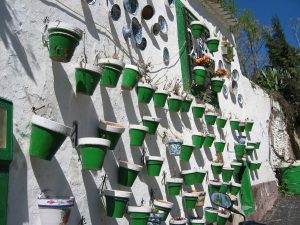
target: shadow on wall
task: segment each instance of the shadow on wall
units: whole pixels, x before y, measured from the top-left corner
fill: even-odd
[[[82,8],[85,20],[85,24],[89,33],[90,33],[92,37],[99,41],[100,40],[95,24],[93,17],[91,13],[91,11],[86,1],[81,1]]]
[[[0,1],[0,13],[1,17],[0,24],[0,37],[4,45],[7,50],[12,49],[15,53],[15,55],[18,59],[22,65],[26,73],[30,78],[30,79],[36,83],[33,73],[30,66],[26,52],[29,53],[30,55],[33,59],[36,62],[35,57],[28,47],[25,52],[25,50],[17,34],[14,30],[18,30],[18,28],[15,28],[13,20],[17,20],[16,16],[11,8],[8,4],[7,1]]]

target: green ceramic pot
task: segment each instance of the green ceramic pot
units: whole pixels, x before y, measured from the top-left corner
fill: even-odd
[[[212,162],[211,165],[211,169],[213,174],[216,175],[220,175],[222,172],[223,163]]]
[[[253,121],[247,121],[245,127],[245,131],[247,132],[251,132],[253,127],[254,123]]]
[[[100,59],[99,62],[102,66],[103,70],[102,76],[100,82],[101,85],[107,87],[114,88],[116,87],[123,69],[124,65],[124,64],[121,60],[109,58],[102,58],[104,59]]]
[[[218,51],[219,43],[220,42],[219,39],[215,38],[208,38],[206,42],[208,48],[211,53],[216,52]]]
[[[230,189],[230,183],[228,182],[222,182],[221,186],[219,190],[220,193],[226,194]]]
[[[168,91],[164,90],[158,90],[160,91],[156,91],[153,96],[154,105],[156,108],[160,108],[164,107],[168,97],[169,93]]]
[[[219,191],[221,187],[222,183],[217,181],[209,181],[208,184],[208,188],[211,196],[213,193],[219,192]]]
[[[206,27],[202,22],[198,21],[194,21],[190,23],[191,32],[194,37],[197,38],[201,37],[204,34],[207,29]]]
[[[136,89],[136,90],[138,97],[138,101],[139,103],[143,103],[147,104],[150,103],[151,100],[154,95],[155,91],[155,87],[154,89],[150,84],[143,83],[139,83]]]
[[[146,160],[147,174],[150,176],[159,176],[162,167],[163,161],[164,163],[164,159],[163,157],[153,156],[146,156]]]
[[[149,128],[145,126],[141,125],[130,125],[130,131],[129,129],[130,139],[130,145],[135,146],[142,146],[147,133],[149,132]]]
[[[154,200],[153,205],[159,212],[161,215],[160,221],[161,219],[161,221],[165,221],[167,218],[173,206],[173,203],[171,202],[166,201],[162,200]]]
[[[102,138],[107,139],[111,141],[110,150],[114,150],[121,136],[125,129],[121,124],[109,121],[100,121],[99,126],[99,136]]]
[[[230,120],[230,125],[232,130],[238,130],[240,121],[238,120],[232,120],[234,119]]]
[[[199,85],[204,85],[206,80],[207,72],[205,67],[201,66],[195,66],[193,69],[194,78],[194,82]]]
[[[249,169],[252,171],[258,170],[260,168],[261,164],[260,162],[252,161],[250,162],[249,163]]]
[[[193,99],[194,98],[192,98],[188,96],[189,97],[184,98],[181,105],[181,112],[189,112]]]
[[[241,188],[241,184],[237,183],[232,183],[230,187],[230,193],[235,196],[238,194]]]
[[[126,206],[132,194],[131,192],[122,191],[116,190],[105,190],[104,193],[106,200],[106,206],[107,216],[109,217],[118,218],[122,218],[126,210]]]
[[[220,128],[224,128],[227,122],[227,119],[222,117],[218,117],[216,120],[217,127]]]
[[[188,193],[190,192],[184,192],[182,195],[183,206],[186,208],[190,209],[194,209],[196,207],[197,199],[198,201],[199,192],[194,192]]]
[[[206,171],[202,169],[198,168],[193,168],[195,169],[185,170],[181,171],[181,175],[184,181],[185,186],[186,185],[201,184],[203,181],[205,177],[206,173]]]
[[[225,81],[223,78],[215,77],[211,79],[211,90],[217,93],[221,92],[223,85]]]
[[[206,147],[211,147],[213,142],[215,139],[215,135],[211,134],[207,134],[204,141],[203,146]]]
[[[167,178],[166,181],[166,193],[171,196],[176,196],[180,194],[182,187],[183,183],[183,179],[181,178]]]
[[[217,221],[218,211],[210,207],[206,207],[205,210],[204,214],[205,218],[207,224],[212,223],[218,222]]]
[[[205,105],[201,104],[196,104],[192,106],[192,111],[194,118],[202,118],[203,115],[205,110]]]
[[[236,156],[239,157],[243,157],[245,152],[245,147],[247,147],[243,144],[235,143],[234,147]]]
[[[190,219],[190,225],[205,225],[205,220],[201,219]]]
[[[240,122],[239,124],[238,131],[240,132],[244,132],[245,131],[245,127],[246,123],[244,122]]]
[[[245,151],[248,156],[252,156],[255,149],[255,147],[253,146],[246,146]]]
[[[143,125],[147,127],[148,127],[149,131],[148,130],[148,134],[153,135],[156,133],[158,126],[161,120],[162,119],[148,116],[143,116],[142,121],[143,119]]]
[[[214,143],[215,149],[217,153],[222,153],[224,151],[225,145],[226,144],[225,141],[219,140],[221,141],[215,141]]]
[[[234,170],[233,168],[227,168],[223,167],[222,170],[222,178],[224,182],[230,182],[233,174]]]
[[[180,157],[180,161],[189,161],[195,147],[194,145],[188,144],[182,144],[181,148]]]
[[[123,75],[122,79],[122,83],[121,88],[124,90],[131,90],[135,87],[139,80],[141,76],[139,72],[139,71],[138,67],[134,65],[126,64],[122,72]]]
[[[260,145],[260,142],[254,141],[247,141],[247,146],[250,147],[255,147],[255,149],[259,149]]]
[[[206,136],[202,133],[198,132],[194,132],[192,135],[192,141],[193,145],[197,148],[201,148],[204,142]]]
[[[232,172],[236,175],[239,174],[240,171],[243,164],[240,162],[231,162],[231,167],[235,170]]]
[[[230,216],[230,213],[224,214],[219,212],[217,218],[217,225],[225,225],[227,222]]]
[[[92,138],[80,138],[78,141],[78,146],[80,150],[81,157],[82,167],[85,170],[101,170],[103,165],[106,153],[110,146],[110,141],[106,139],[100,138],[94,138],[90,137]]]
[[[205,115],[205,121],[207,125],[214,125],[216,121],[217,117],[218,116],[214,113],[208,113],[206,114]]]
[[[136,179],[139,173],[143,168],[142,166],[124,161],[119,161],[118,179],[118,183],[124,186],[131,187]]]
[[[129,215],[130,219],[130,225],[147,225],[150,216],[151,210],[151,208],[146,206],[128,206],[127,214]]]
[[[179,112],[180,109],[182,104],[182,97],[180,96],[172,96],[167,99],[168,103],[168,106],[169,112]]]

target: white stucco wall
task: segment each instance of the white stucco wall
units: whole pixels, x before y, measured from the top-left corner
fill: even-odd
[[[129,124],[139,124],[142,115],[152,115],[163,119],[156,136],[147,136],[144,147],[150,155],[162,155],[166,159],[162,169],[170,177],[170,170],[175,170],[178,177],[181,170],[196,167],[205,167],[209,172],[209,178],[213,178],[210,168],[210,160],[215,159],[215,151],[213,147],[208,151],[196,149],[189,163],[181,163],[177,157],[167,155],[161,136],[166,129],[186,140],[190,139],[192,131],[208,131],[202,120],[194,120],[192,114],[176,113],[155,109],[152,102],[146,106],[138,103],[135,91],[121,92],[120,84],[113,89],[98,86],[93,96],[89,97],[75,93],[74,65],[82,50],[82,40],[70,63],[51,62],[47,49],[42,46],[41,35],[42,19],[48,15],[51,21],[59,20],[76,25],[86,31],[86,47],[88,59],[92,62],[95,50],[106,50],[112,54],[114,45],[121,46],[125,52],[124,63],[133,63],[142,59],[146,62],[151,61],[153,68],[161,76],[166,75],[171,79],[182,78],[178,53],[177,26],[175,8],[168,9],[162,1],[147,1],[153,3],[156,10],[154,17],[149,21],[143,22],[143,36],[149,41],[145,51],[139,51],[131,40],[126,44],[121,33],[123,25],[128,24],[132,15],[127,14],[122,6],[121,20],[114,22],[107,16],[112,1],[97,1],[94,6],[89,6],[80,1],[62,1],[48,0],[32,1],[12,0],[14,1],[0,1],[0,48],[2,52],[0,56],[0,96],[10,99],[14,102],[14,158],[10,170],[10,184],[8,215],[8,225],[25,224],[36,225],[40,224],[36,198],[41,190],[47,189],[59,196],[76,196],[76,205],[72,211],[69,224],[78,224],[81,216],[85,217],[87,224],[128,224],[128,218],[116,219],[106,217],[104,203],[98,194],[98,188],[101,183],[101,177],[106,173],[108,177],[108,188],[131,190],[117,184],[117,159],[132,161],[139,164],[141,156],[141,149],[129,146]],[[75,119],[79,123],[79,137],[97,137],[97,128],[99,119],[121,122],[127,128],[115,151],[109,151],[105,159],[103,170],[98,172],[82,171],[77,151],[72,146],[70,139],[67,139],[52,161],[45,161],[29,157],[28,151],[30,138],[30,121],[33,114],[31,110],[33,106],[37,108],[46,105],[37,113],[70,126]],[[242,94],[245,102],[242,106],[238,104],[236,96],[225,98],[221,92],[219,98],[222,115],[243,120],[249,118],[256,122],[248,139],[261,141],[261,146],[253,158],[263,162],[258,173],[251,174],[253,185],[274,180],[275,178],[269,163],[270,149],[269,133],[270,99],[260,88],[252,86],[249,80],[240,74],[238,93]],[[164,186],[161,185],[162,174],[155,178],[148,177],[143,169],[132,188],[133,196],[129,205],[139,205],[143,198],[147,205],[150,199],[149,190],[153,188],[155,199],[167,199],[175,203],[171,215],[190,217],[194,212],[182,209],[181,197],[166,197]],[[235,158],[233,144],[237,134],[232,133],[228,122],[222,132],[216,128],[211,130],[218,138],[223,137],[229,143],[223,154],[226,167]],[[169,27],[168,35],[152,36],[149,31],[152,24],[157,21],[158,15],[163,15],[167,20]],[[207,20],[207,25],[211,30],[215,25],[220,26],[196,1],[189,1],[184,3],[198,16],[203,15]],[[169,49],[171,60],[168,67],[164,67],[162,51],[165,46]],[[240,72],[238,59],[236,56],[230,70],[236,69]],[[214,55],[217,63],[221,58],[221,52]],[[147,2],[140,1],[140,8]],[[207,191],[207,185],[204,181],[203,188]],[[140,9],[136,17],[140,20]],[[197,210],[201,216],[202,207]],[[122,5],[121,0],[113,1]],[[223,34],[229,35],[222,27]],[[184,187],[187,192],[191,187]],[[207,196],[206,205],[210,204]],[[229,79],[225,82],[229,86]]]

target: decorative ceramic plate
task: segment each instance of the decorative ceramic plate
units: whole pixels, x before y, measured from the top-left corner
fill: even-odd
[[[146,50],[145,49],[147,45],[147,40],[143,37],[142,36],[142,40],[140,44],[137,44],[137,47],[142,50]]]
[[[118,4],[114,4],[111,9],[110,12],[110,13],[112,20],[116,21],[119,20],[119,19],[121,15],[121,10],[119,5]]]
[[[163,60],[165,65],[169,65],[169,52],[167,48],[165,47],[164,46],[163,53]]]
[[[167,34],[168,32],[168,26],[166,21],[164,17],[160,15],[158,18],[158,22],[160,26],[160,30],[163,34]]]
[[[160,27],[159,23],[156,23],[152,25],[151,30],[152,32],[155,36],[158,35],[160,31]]]
[[[96,0],[86,0],[86,2],[90,5],[92,5],[96,3]]]
[[[132,34],[132,30],[127,26],[123,26],[122,31],[124,39],[127,40],[129,37],[130,39],[130,37]]]
[[[142,27],[137,18],[135,17],[133,17],[132,20],[131,28],[132,30],[132,34],[136,43],[139,44],[143,43],[142,42]]]
[[[241,105],[243,105],[244,101],[243,96],[240,94],[238,94],[237,100],[238,98],[238,103]]]
[[[139,4],[137,0],[123,0],[123,4],[125,9],[130,13],[134,15],[135,15],[138,8]]]
[[[233,70],[232,75],[232,79],[237,82],[239,79],[239,74],[237,70]]]
[[[228,98],[228,95],[229,93],[227,85],[223,85],[223,94],[225,98]]]

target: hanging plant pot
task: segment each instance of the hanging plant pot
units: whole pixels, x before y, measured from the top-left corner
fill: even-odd
[[[155,92],[155,88],[153,88],[150,84],[144,83],[139,83],[136,89],[138,97],[138,101],[139,103],[143,103],[147,104],[150,103],[151,100]]]
[[[208,188],[211,196],[213,193],[219,192],[219,191],[221,187],[222,183],[218,181],[208,181]]]
[[[212,172],[214,175],[218,175],[222,173],[222,171],[223,163],[213,162],[211,164],[211,168]]]
[[[239,124],[238,131],[240,132],[244,132],[245,130],[245,122],[240,122]]]
[[[113,88],[116,87],[124,66],[124,64],[121,60],[109,58],[102,58],[104,59],[100,59],[99,62],[102,66],[103,70],[102,76],[100,82],[101,85],[107,87]]]
[[[130,163],[125,161],[119,161],[118,179],[118,183],[124,186],[131,187],[132,187],[133,184],[137,177],[139,172],[143,169],[143,167],[137,164]]]
[[[139,72],[139,71],[138,67],[134,65],[126,64],[123,70],[123,76],[121,88],[124,90],[131,90],[135,87],[139,80],[141,76]]]
[[[188,96],[187,97],[183,99],[181,106],[181,112],[189,112],[193,99],[192,97]]]
[[[237,173],[238,175],[241,169],[242,165],[242,163],[241,162],[231,162],[231,167],[234,169],[233,174],[237,175]]]
[[[260,145],[260,142],[254,141],[247,141],[247,146],[252,147],[256,148],[254,149],[259,149]]]
[[[239,193],[241,186],[241,184],[237,183],[232,183],[230,187],[230,193],[235,196]]]
[[[211,53],[216,52],[218,51],[219,43],[219,39],[215,38],[208,38],[206,42],[208,48]]]
[[[185,208],[194,209],[196,206],[197,201],[199,194],[199,192],[190,192],[192,193],[187,192],[183,192],[182,197],[183,205]]]
[[[224,150],[226,142],[221,140],[219,141],[215,141],[214,143],[215,149],[217,153],[222,153]]]
[[[212,223],[218,222],[217,221],[218,212],[217,210],[210,207],[206,207],[205,210],[205,219],[207,224]]]
[[[253,146],[246,146],[245,151],[248,156],[252,156],[255,149],[255,147]]]
[[[225,225],[227,222],[230,216],[230,213],[223,213],[219,212],[217,218],[217,225]]]
[[[219,192],[225,194],[229,191],[230,185],[230,183],[228,182],[222,182]]]
[[[170,155],[177,156],[179,156],[181,152],[181,149],[183,141],[179,139],[173,139],[169,140],[166,144],[166,147]]]
[[[57,21],[56,22],[52,22],[48,24],[49,42],[49,50],[50,58],[55,61],[62,62],[69,62],[74,54],[75,50],[79,43],[82,38],[83,31],[80,29],[72,25],[63,22]]]
[[[160,215],[160,221],[165,221],[167,218],[173,206],[173,203],[171,202],[166,201],[162,200],[154,200],[153,204],[155,208],[159,211]]]
[[[201,219],[190,219],[190,225],[205,225],[205,220]]]
[[[125,129],[121,124],[108,121],[100,121],[99,126],[99,134],[101,138],[107,139],[111,141],[110,150],[114,150],[121,136]]]
[[[147,133],[149,132],[149,128],[145,126],[141,125],[130,125],[130,131],[129,129],[130,139],[130,145],[135,146],[142,146]]]
[[[190,23],[191,32],[194,37],[197,38],[201,37],[204,33],[207,28],[201,23],[203,22],[198,21],[194,21]]]
[[[201,148],[204,142],[206,136],[202,133],[198,132],[194,132],[192,136],[192,141],[193,145],[197,148]]]
[[[205,115],[205,121],[207,125],[214,125],[216,121],[217,117],[218,116],[214,113],[208,113],[206,114]]]
[[[163,157],[153,156],[146,156],[146,160],[147,174],[150,176],[159,176],[163,162],[164,162],[164,158]]]
[[[125,212],[127,203],[128,203],[130,198],[132,194],[131,192],[116,190],[105,190],[104,193],[106,200],[106,204],[107,216],[109,217],[118,218],[122,218]]]
[[[223,117],[218,117],[216,120],[217,127],[220,128],[224,128],[227,122],[227,119]]]
[[[166,193],[171,196],[175,196],[179,195],[182,187],[183,181],[183,179],[181,178],[167,178],[166,181]]]
[[[211,134],[207,134],[204,141],[203,146],[206,147],[211,147],[212,144],[215,139],[215,135]]]
[[[180,219],[176,218],[177,219],[172,218],[171,220],[170,218],[169,224],[172,225],[186,225],[187,223],[187,219],[185,218],[178,218]]]
[[[256,161],[252,161],[250,162],[249,163],[249,169],[252,171],[258,170],[260,168],[261,164],[260,162]]]
[[[230,125],[232,130],[238,130],[240,121],[239,120],[235,120],[234,119],[230,120]]]
[[[95,138],[90,137],[86,138],[80,138],[78,141],[78,146],[80,150],[82,166],[82,169],[87,170],[101,170],[103,165],[106,153],[110,146],[110,141],[106,139],[100,138]]]
[[[183,97],[174,95],[170,97],[169,97],[167,101],[168,101],[168,106],[169,112],[179,112],[180,109],[182,104],[182,98]]]
[[[128,208],[127,212],[131,220],[130,223],[132,225],[147,225],[150,215],[151,211],[152,211],[150,207],[144,206],[128,206]]]
[[[247,147],[243,144],[235,143],[234,147],[236,156],[239,157],[243,157],[245,152],[245,147]]]
[[[194,145],[190,144],[182,144],[181,149],[180,156],[180,160],[183,161],[189,161],[190,158],[192,154],[195,147]]]
[[[155,92],[153,97],[154,105],[156,108],[160,108],[164,107],[168,97],[169,93],[168,91],[164,90],[160,90]]]
[[[143,119],[143,125],[147,127],[148,127],[148,130],[149,128],[148,134],[154,135],[155,134],[159,124],[161,120],[162,119],[148,116],[143,116],[142,121]]]
[[[245,131],[247,132],[251,132],[254,124],[254,121],[247,121],[245,127]]]
[[[63,198],[47,198],[39,197],[38,200],[38,204],[41,223],[41,224],[46,225],[63,225],[67,224],[71,213],[71,209],[74,205],[75,201],[75,197]]]
[[[215,77],[211,79],[211,90],[217,93],[221,92],[223,85],[225,81],[223,78]]]
[[[76,93],[80,93],[92,96],[99,82],[101,75],[102,71],[100,67],[94,65],[82,63],[82,65],[75,68],[76,88]]]
[[[65,141],[66,137],[70,135],[72,128],[45,118],[35,115],[32,117],[31,124],[32,124],[31,131],[30,145],[29,150],[30,156],[39,158],[47,160],[51,160],[57,151],[63,143]]]
[[[258,149],[259,149],[261,142],[256,142],[255,144],[255,148]]]
[[[195,169],[185,170],[181,171],[181,174],[183,178],[185,186],[186,185],[200,184],[202,183],[204,179],[206,174],[206,170],[198,168],[193,168]]]
[[[192,106],[192,111],[194,118],[202,118],[203,115],[205,110],[205,105],[201,104],[194,104],[196,105]]]
[[[201,66],[195,66],[193,69],[194,78],[194,82],[199,85],[203,85],[205,84],[207,72],[205,67]]]
[[[224,182],[230,182],[233,174],[234,170],[233,168],[227,168],[223,167],[222,170],[222,178]]]

